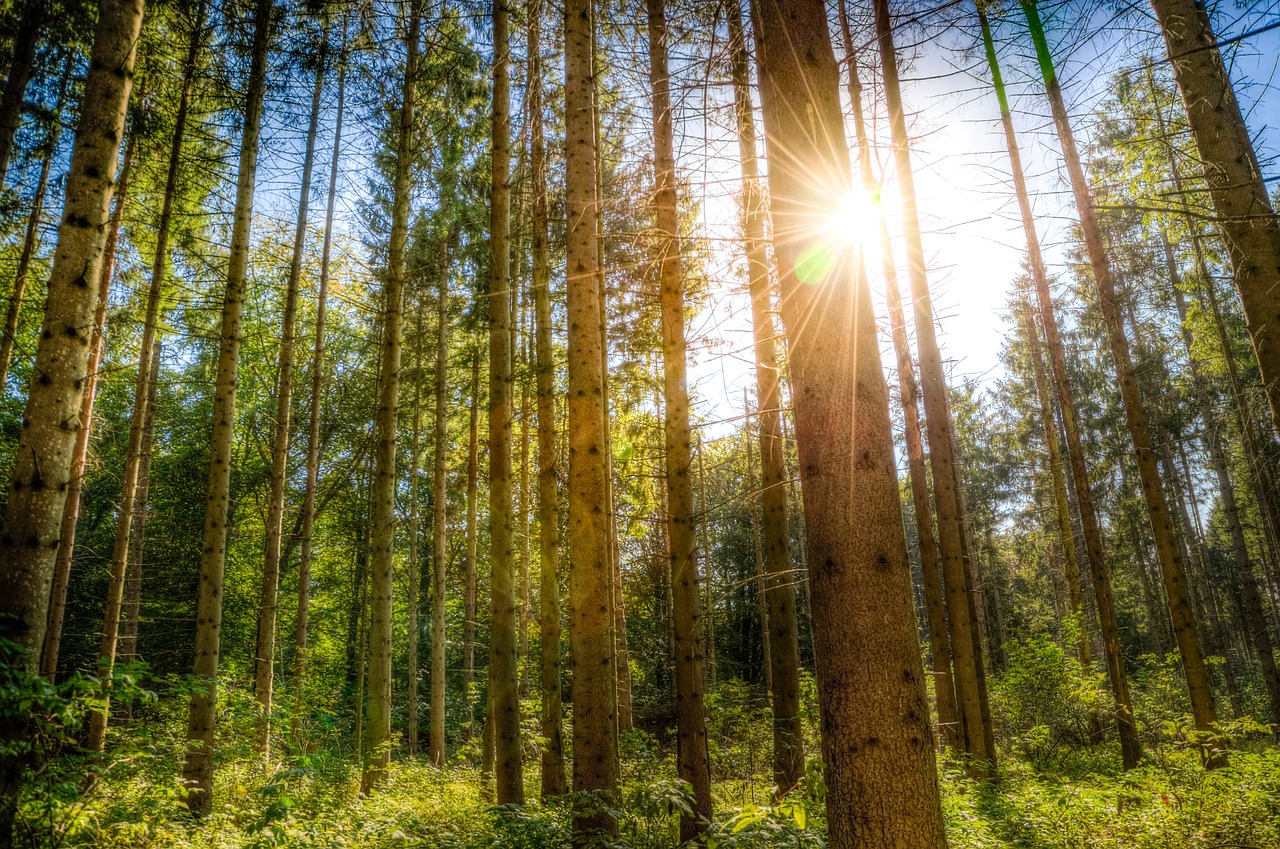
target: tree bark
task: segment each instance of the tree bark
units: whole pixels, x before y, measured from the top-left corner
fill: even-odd
[[[396,431],[402,348],[403,306],[406,272],[406,249],[410,207],[418,60],[422,12],[420,0],[413,0],[408,9],[406,48],[401,107],[397,116],[392,216],[388,258],[388,273],[383,294],[382,336],[375,439],[373,506],[371,541],[367,733],[361,791],[368,794],[385,780],[390,760],[391,722],[394,549],[395,545]]]
[[[230,485],[239,353],[242,340],[250,234],[273,5],[272,0],[258,0],[254,7],[251,64],[246,92],[236,199],[226,285],[224,295],[213,408],[209,467],[199,581],[194,673],[200,680],[191,697],[186,758],[183,780],[188,790],[187,805],[194,814],[208,814],[212,803],[215,706],[222,609],[222,598],[230,503]]]
[[[1056,315],[1009,106],[984,9],[979,3],[979,16],[988,60],[998,100],[1014,184],[1029,255],[1033,281],[1061,419],[1070,466],[1070,474],[1080,518],[1087,561],[1096,604],[1122,752],[1122,763],[1127,770],[1136,766],[1141,758],[1141,746],[1137,732],[1114,606],[1111,582],[1084,452],[1076,422],[1075,407]],[[1065,483],[1057,506],[1064,550],[1075,549]],[[1027,328],[1034,363],[1038,364],[1037,385],[1048,386],[1032,320]],[[1088,649],[1088,630],[1083,607],[1073,596],[1071,605],[1080,618],[1082,664]],[[1056,443],[1056,432],[1045,436],[1051,444]],[[1052,405],[1046,427],[1052,427]]]
[[[419,547],[420,505],[420,491],[419,486],[422,418],[421,404],[423,328],[422,321],[423,304],[418,303],[415,308],[413,359],[412,371],[413,389],[411,437],[409,463],[409,516],[405,531],[408,538],[408,577],[406,623],[407,651],[407,706],[406,741],[410,758],[416,758],[418,753],[419,723],[419,644],[420,624],[419,617],[421,554]]]
[[[0,95],[0,186],[6,183],[7,171],[17,130],[20,124],[26,89],[34,72],[37,46],[49,13],[45,0],[27,0],[21,3],[17,29],[14,38],[8,75]]]
[[[475,632],[477,617],[477,587],[476,562],[478,550],[477,518],[478,482],[479,407],[480,403],[480,352],[478,344],[473,355],[471,374],[471,397],[469,421],[469,448],[468,453],[465,531],[467,552],[464,569],[463,678],[466,723],[463,733],[469,738],[474,720]]]
[[[670,547],[669,562],[673,591],[673,625],[676,659],[677,775],[690,784],[693,795],[692,815],[681,816],[680,836],[683,843],[701,836],[712,816],[709,756],[704,699],[706,681],[700,637],[700,598],[691,473],[691,438],[687,376],[686,312],[674,149],[674,115],[671,101],[667,46],[668,33],[664,0],[646,0],[653,131],[655,183],[653,198],[659,272],[664,397],[663,414]]]
[[[563,740],[559,566],[558,495],[552,314],[550,294],[549,207],[544,117],[541,24],[542,20],[542,0],[532,0],[528,13],[528,103],[532,205],[532,269],[531,286],[534,303],[534,321],[537,430],[539,559],[540,565],[539,621],[542,755],[541,760],[541,794],[543,798],[563,795],[568,789],[564,763]]]
[[[600,794],[608,804],[615,804],[619,777],[616,668],[611,595],[612,564],[609,552],[610,517],[605,509],[608,486],[608,444],[605,438],[601,267],[597,195],[598,152],[595,140],[594,114],[593,21],[591,0],[565,0],[565,50],[568,372],[570,647],[573,687],[573,791]],[[574,843],[585,846],[602,834],[616,834],[616,821],[605,811],[578,809],[574,818]]]
[[[1194,722],[1198,731],[1215,738],[1216,711],[1200,644],[1197,625],[1190,602],[1184,566],[1177,545],[1167,501],[1162,487],[1153,446],[1116,295],[1114,277],[1095,215],[1088,186],[1076,145],[1035,0],[1021,0],[1029,24],[1071,182],[1085,244],[1114,363],[1128,429],[1132,439],[1143,492],[1190,697]],[[1210,767],[1224,765],[1227,757],[1212,741],[1206,753]]]
[[[833,849],[946,846],[915,616],[885,385],[866,273],[855,257],[840,253],[822,237],[821,214],[830,207],[833,191],[852,191],[839,96],[839,79],[822,0],[755,0],[754,10],[783,320],[788,334],[796,430],[806,521],[811,604],[826,775],[829,840]],[[829,257],[829,274],[809,274],[815,257]]]
[[[770,689],[772,700],[774,745],[773,780],[779,794],[794,788],[804,775],[804,738],[800,715],[799,652],[794,569],[791,560],[781,418],[781,376],[777,357],[766,234],[767,197],[758,172],[755,122],[750,91],[750,63],[740,6],[732,2],[728,11],[739,155],[743,178],[743,221],[751,303],[761,472],[760,501],[762,517],[763,567],[767,578],[763,588],[766,611]]]
[[[450,230],[442,247],[437,297],[437,327],[435,377],[435,437],[433,463],[433,545],[431,602],[431,621],[432,625],[429,756],[434,766],[443,767],[446,761],[445,715],[446,709],[446,611],[445,600],[447,576],[447,464],[448,422],[447,414],[448,374],[450,247],[456,231]]]

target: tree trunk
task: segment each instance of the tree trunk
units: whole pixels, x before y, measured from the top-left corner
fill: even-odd
[[[12,361],[30,267],[38,247],[40,227],[51,168],[62,129],[62,116],[67,87],[73,68],[72,57],[69,56],[64,65],[64,70],[60,80],[52,119],[44,146],[40,172],[28,217],[28,223],[15,275],[4,326],[3,337],[0,341],[0,397],[4,394]],[[0,116],[0,134],[4,131],[3,116]],[[0,163],[0,182],[3,182],[3,163]],[[122,167],[121,180],[127,174]],[[0,111],[4,102],[0,99]]]
[[[409,517],[405,531],[408,538],[408,579],[406,620],[407,642],[407,715],[406,732],[408,753],[411,758],[417,758],[419,731],[419,635],[420,631],[419,612],[421,561],[419,542],[420,499],[419,482],[422,419],[421,404],[423,328],[422,323],[423,304],[417,303],[415,310],[414,343],[412,372],[413,394],[411,441],[409,463]]]
[[[1135,768],[1141,758],[1141,745],[1138,737],[1115,611],[1111,581],[1084,452],[1076,422],[1075,405],[1053,302],[1008,101],[983,7],[979,4],[979,14],[988,59],[999,104],[1012,175],[1028,250],[1034,286],[1057,398],[1070,467],[1070,476],[1080,517],[1086,558],[1095,599],[1122,752],[1122,762],[1125,769]],[[1065,499],[1057,504],[1064,550],[1069,543],[1074,550],[1074,530],[1071,526],[1068,503]],[[1088,630],[1083,606],[1072,597],[1072,604],[1080,618],[1082,663],[1088,648]],[[1039,358],[1033,321],[1028,327],[1028,340],[1031,344],[1033,358]],[[1048,384],[1041,362],[1037,382],[1041,385]],[[1053,424],[1051,410],[1048,425]]]
[[[40,340],[25,408],[0,541],[0,559],[7,567],[0,571],[0,637],[27,651],[25,656],[11,661],[35,672],[48,623],[50,593],[72,463],[76,426],[82,402],[98,289],[104,255],[113,190],[133,72],[136,45],[143,12],[141,0],[102,0],[65,192],[64,213],[59,227]],[[7,837],[12,815],[8,794],[0,794],[0,837]],[[3,758],[3,789],[6,793],[18,776],[9,770],[16,758]],[[11,738],[6,727],[0,737]]]
[[[134,497],[132,538],[129,548],[129,560],[125,576],[123,620],[121,627],[117,652],[118,657],[126,662],[138,660],[137,645],[141,600],[147,513],[151,479],[156,409],[158,404],[162,346],[158,337],[153,343],[145,415],[143,421],[137,484]]]
[[[463,734],[469,738],[474,721],[475,631],[477,619],[477,589],[476,562],[478,550],[477,517],[478,487],[478,463],[480,383],[480,351],[477,345],[472,362],[466,504],[466,552],[464,583],[463,680],[466,723]]]
[[[1256,155],[1202,0],[1151,0],[1163,34],[1174,77],[1181,92],[1191,132],[1196,145],[1241,300],[1275,426],[1280,431],[1280,343],[1273,326],[1280,309],[1280,221],[1269,202],[1265,180],[1258,167]]]
[[[616,668],[612,606],[600,600],[610,599],[612,564],[609,552],[610,517],[605,508],[608,489],[608,444],[605,437],[601,266],[597,196],[598,153],[595,138],[594,115],[593,20],[591,0],[565,0],[565,49],[568,372],[570,647],[573,688],[573,791],[601,794],[606,804],[615,804],[619,778]],[[579,809],[574,819],[574,845],[586,845],[601,833],[616,834],[616,821],[605,811]]]
[[[728,13],[740,163],[743,176],[743,222],[751,301],[761,473],[762,543],[766,581],[763,590],[766,609],[768,657],[774,736],[773,781],[780,794],[796,786],[804,774],[804,746],[799,689],[799,656],[795,580],[789,547],[788,511],[781,427],[781,379],[777,358],[766,234],[767,198],[758,173],[755,122],[750,91],[750,60],[739,6],[731,3]]]
[[[941,740],[944,745],[955,747],[963,743],[963,733],[952,671],[952,652],[931,507],[925,465],[922,430],[918,409],[918,387],[915,379],[891,238],[884,214],[877,216],[882,266],[899,381],[909,473],[921,560],[922,579],[933,666],[932,671]],[[845,2],[840,0],[838,9],[848,68],[848,90],[853,113],[862,187],[869,201],[879,190],[872,172],[870,145],[861,106],[861,84],[852,34]]]
[[[318,284],[315,335],[311,367],[311,383],[306,462],[306,478],[301,518],[297,610],[295,620],[293,682],[295,736],[307,702],[306,695],[308,656],[308,628],[309,598],[317,488],[321,448],[320,431],[325,368],[326,323],[331,251],[345,103],[346,62],[348,15],[344,14],[342,45],[338,63],[337,109],[331,159],[320,273]]]
[[[868,283],[862,264],[824,241],[820,220],[835,191],[852,191],[839,97],[839,76],[829,37],[825,4],[817,0],[756,0],[754,8],[783,321],[788,333],[796,431],[806,520],[810,589],[826,780],[830,846],[834,849],[945,846],[923,668],[919,651],[888,406]],[[828,274],[808,274],[814,255],[829,258]],[[797,108],[811,117],[804,122],[794,120]]]
[[[674,149],[674,115],[671,101],[667,48],[667,26],[664,0],[647,0],[649,75],[651,85],[655,181],[653,196],[659,277],[663,362],[665,455],[674,622],[678,777],[692,786],[693,814],[681,816],[680,836],[683,843],[698,838],[712,818],[709,757],[704,700],[706,682],[700,634],[700,598],[691,473],[691,438],[687,376],[686,312]]]
[[[431,607],[432,636],[429,747],[429,757],[434,766],[443,767],[446,761],[445,714],[446,710],[446,613],[445,598],[447,583],[447,451],[448,421],[447,415],[449,318],[449,267],[451,242],[457,232],[450,230],[442,247],[440,276],[438,282],[436,359],[435,368],[435,438],[433,462],[433,545]]]
[[[98,281],[98,296],[94,316],[93,335],[86,372],[83,397],[73,453],[66,501],[64,507],[59,536],[62,541],[56,556],[47,630],[43,646],[40,673],[52,681],[56,676],[74,549],[76,527],[79,517],[99,369],[105,345],[106,317],[119,235],[135,148],[135,136],[131,136],[127,144],[118,179],[115,208],[111,218]],[[47,178],[48,164],[47,158],[42,168],[42,181]],[[11,328],[6,327],[5,344],[12,340]],[[0,397],[5,387],[5,379],[0,374]],[[62,91],[56,114],[61,115]],[[32,213],[33,219],[38,217],[38,203]],[[67,77],[71,69],[68,61]]]
[[[1131,435],[1144,498],[1169,603],[1170,612],[1188,686],[1195,725],[1199,731],[1215,737],[1216,712],[1201,649],[1196,621],[1190,604],[1184,567],[1178,550],[1165,494],[1161,482],[1147,421],[1116,296],[1113,273],[1095,216],[1087,183],[1035,1],[1023,0],[1022,5],[1028,20],[1072,186],[1085,244],[1099,297],[1099,303],[1113,358],[1127,425]],[[1206,752],[1209,767],[1224,765],[1227,757],[1212,744]]]
[[[361,791],[367,794],[384,781],[390,760],[391,722],[394,551],[395,547],[396,431],[402,347],[403,306],[406,271],[406,248],[410,210],[417,74],[421,21],[421,3],[416,0],[409,5],[401,108],[397,117],[392,220],[389,240],[388,273],[383,294],[383,332],[378,383],[378,408],[375,423],[375,442],[373,504],[371,542],[367,735]]]
[[[531,286],[534,302],[534,317],[537,430],[539,559],[540,565],[539,619],[542,757],[541,762],[541,796],[545,798],[562,795],[568,790],[564,761],[560,646],[561,638],[558,563],[559,552],[554,363],[550,290],[549,231],[549,207],[544,117],[541,41],[542,0],[532,0],[528,13],[528,108],[532,202],[532,269]]]
[[[49,12],[45,0],[28,0],[20,4],[21,12],[18,17],[18,24],[12,44],[10,65],[7,79],[0,93],[0,186],[6,184],[7,170],[17,130],[20,124],[26,89],[34,72],[37,46]]]
[[[965,589],[965,547],[958,502],[959,481],[944,369],[938,342],[921,239],[905,120],[900,96],[892,29],[887,0],[875,0],[876,28],[880,49],[906,243],[930,460],[932,469],[942,567],[947,596],[955,687],[968,753],[973,756],[971,771],[975,776],[984,776],[995,767],[995,751],[987,751],[983,726],[978,666],[982,663],[982,651],[970,623],[969,601]]]
[[[328,30],[326,22],[319,50],[307,132],[292,254],[286,286],[276,382],[276,407],[271,451],[263,576],[258,614],[257,647],[255,658],[255,698],[259,712],[256,743],[263,760],[269,759],[275,659],[275,636],[279,599],[279,578],[281,566],[281,542],[291,434],[292,392],[295,367],[296,323],[303,254],[305,246],[317,131],[324,79]]]
[[[760,488],[751,433],[751,409],[748,390],[744,385],[743,390],[744,410],[743,439],[747,456],[748,473],[747,486],[747,496],[750,510],[754,551],[755,579],[754,591],[760,616],[762,664],[767,694],[773,693],[772,664],[766,595],[766,577],[764,569],[764,558],[762,532],[760,517]]]
[[[230,485],[239,353],[242,341],[251,222],[270,38],[272,0],[258,0],[254,9],[251,65],[246,91],[236,201],[220,331],[220,342],[213,403],[213,419],[199,583],[194,672],[201,684],[192,692],[188,729],[188,743],[183,781],[188,789],[187,805],[194,814],[208,814],[212,803],[216,684],[220,646],[223,584],[230,503]]]

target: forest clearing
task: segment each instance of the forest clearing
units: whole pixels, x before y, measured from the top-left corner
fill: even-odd
[[[12,0],[0,7],[0,481],[0,847],[507,847],[939,849],[1280,849],[1280,127],[1280,0],[493,0]]]

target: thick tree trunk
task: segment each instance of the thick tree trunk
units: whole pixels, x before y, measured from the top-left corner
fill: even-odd
[[[110,208],[134,66],[135,51],[143,10],[141,0],[103,0],[100,5],[90,65],[65,191],[65,201],[49,282],[43,324],[29,391],[21,427],[0,540],[0,560],[7,565],[0,573],[0,636],[28,653],[11,661],[35,672],[47,627],[51,587],[71,471],[77,426],[81,407],[98,292],[99,281],[109,230]],[[3,761],[4,792],[9,790],[11,757]],[[9,797],[0,798],[5,808],[0,830],[10,825]]]
[[[494,47],[493,84],[492,186],[490,200],[489,317],[489,507],[492,616],[489,652],[489,683],[495,753],[496,803],[500,804],[524,804],[518,683],[517,608],[515,592],[511,450],[513,407],[511,319],[512,281],[510,271],[510,51],[508,31],[509,11],[504,0],[496,0],[493,9]]]
[[[93,335],[86,372],[83,397],[73,453],[66,501],[64,507],[59,536],[62,541],[56,556],[47,630],[43,646],[40,669],[42,675],[53,681],[57,670],[74,549],[76,527],[79,517],[99,370],[105,345],[106,316],[118,242],[136,143],[132,135],[127,144],[117,186],[115,207],[110,223],[98,280],[98,297],[94,315]],[[0,395],[3,395],[4,380],[0,377]],[[47,162],[42,177],[47,175]]]
[[[968,753],[973,756],[971,773],[982,777],[995,768],[995,752],[987,750],[981,706],[982,696],[979,680],[982,649],[970,624],[971,612],[966,590],[964,533],[958,509],[959,480],[943,362],[938,343],[921,239],[905,120],[900,95],[888,0],[876,0],[874,6],[889,116],[906,243],[930,460],[933,478],[940,551],[948,604],[955,689]]]
[[[1028,20],[1069,175],[1113,359],[1127,426],[1133,443],[1140,480],[1167,595],[1172,620],[1190,696],[1194,723],[1200,732],[1215,736],[1216,711],[1199,641],[1198,630],[1189,597],[1183,560],[1179,553],[1166,498],[1163,490],[1146,416],[1115,291],[1115,280],[1095,215],[1085,174],[1081,163],[1035,0],[1023,0],[1022,5]],[[1207,752],[1209,766],[1225,765],[1226,754],[1215,749]]]
[[[463,732],[466,737],[470,737],[474,721],[475,633],[477,618],[477,564],[478,544],[477,523],[480,380],[480,351],[477,345],[472,361],[471,378],[471,398],[469,414],[469,439],[465,517],[466,553],[464,572],[463,674],[464,701],[466,721]]]
[[[281,549],[291,433],[292,393],[295,367],[296,323],[303,255],[305,246],[317,131],[324,81],[328,28],[326,23],[319,49],[306,139],[300,193],[297,209],[293,247],[286,286],[276,380],[276,407],[271,450],[263,575],[258,615],[257,646],[255,657],[255,698],[259,712],[256,743],[262,758],[269,759],[274,686],[275,636],[279,599],[279,577],[282,564]]]
[[[342,46],[338,62],[337,110],[331,159],[320,273],[317,285],[317,304],[312,357],[305,481],[301,518],[297,610],[295,618],[294,653],[292,684],[294,703],[294,730],[296,734],[307,703],[306,695],[308,656],[308,617],[316,499],[321,449],[320,431],[325,369],[326,323],[334,215],[335,211],[345,103],[346,61],[348,17],[344,15]]]
[[[561,669],[561,645],[559,569],[558,497],[553,344],[550,290],[549,211],[542,75],[542,0],[533,0],[528,11],[528,108],[532,202],[532,269],[531,286],[534,303],[534,320],[537,429],[539,561],[540,565],[539,622],[542,756],[541,763],[541,797],[562,796],[568,788],[564,762]]]
[[[371,587],[370,591],[367,726],[361,792],[369,793],[385,779],[391,752],[391,723],[394,551],[395,547],[396,431],[399,396],[407,238],[410,210],[417,74],[421,23],[421,3],[415,0],[409,4],[401,107],[397,116],[392,216],[388,257],[388,273],[383,294],[382,336],[375,435],[373,506],[370,553]]]
[[[1202,0],[1151,0],[1164,37],[1175,80],[1181,92],[1191,132],[1198,151],[1241,299],[1275,427],[1280,431],[1280,339],[1273,326],[1280,315],[1280,219],[1270,205],[1264,176],[1259,170],[1253,146]]]
[[[1122,752],[1122,763],[1127,770],[1136,766],[1141,758],[1141,745],[1138,738],[1116,616],[1110,576],[1084,454],[1076,423],[1075,406],[1059,329],[1010,110],[985,12],[979,3],[979,16],[988,60],[998,100],[1014,184],[1029,255],[1033,281],[1061,418],[1070,467],[1070,476],[1081,521],[1086,558],[1095,599]],[[1069,556],[1075,545],[1064,481],[1061,499],[1057,503],[1063,546]],[[1037,385],[1048,387],[1033,322],[1028,323],[1027,332],[1037,370]],[[1083,606],[1072,596],[1073,612],[1079,616],[1081,662],[1085,663],[1088,650],[1088,631]],[[1058,440],[1046,430],[1046,438],[1052,447]],[[1045,426],[1052,428],[1052,409]]]
[[[223,584],[230,505],[230,485],[236,397],[249,252],[251,223],[270,39],[272,0],[257,0],[253,15],[254,37],[245,103],[235,210],[223,306],[214,396],[210,453],[199,582],[194,671],[201,685],[192,692],[188,728],[188,743],[183,780],[188,789],[187,804],[194,814],[208,813],[212,805],[215,704],[220,641]]]
[[[683,260],[679,229],[674,136],[667,49],[668,35],[664,0],[647,0],[649,74],[652,96],[655,184],[653,196],[658,256],[663,363],[665,456],[670,546],[669,560],[673,590],[673,626],[676,658],[677,772],[680,779],[689,783],[693,794],[692,815],[681,816],[681,841],[697,839],[712,817],[709,755],[704,700],[705,674],[700,636],[700,600],[692,482]]]
[[[820,0],[756,0],[754,8],[783,321],[788,333],[796,429],[806,519],[809,574],[826,780],[830,845],[835,849],[945,846],[923,668],[920,656],[885,385],[867,279],[862,264],[824,240],[820,222],[836,191],[853,191],[844,141],[837,69],[827,28],[826,6]],[[809,276],[801,257],[829,256],[829,273]],[[794,120],[798,109],[810,119]]]
[[[431,651],[429,757],[434,766],[443,767],[446,761],[445,716],[446,708],[446,610],[445,601],[447,578],[447,454],[448,419],[447,415],[448,373],[450,250],[455,231],[449,231],[442,249],[437,298],[437,327],[434,398],[435,430],[433,465],[433,543],[431,605],[432,638]]]
[[[615,804],[619,777],[616,667],[612,606],[600,600],[611,598],[610,518],[605,508],[608,486],[608,444],[605,437],[601,304],[602,294],[597,194],[598,152],[595,142],[592,0],[565,0],[566,208],[567,215],[569,518],[570,606],[569,617],[573,715],[573,791],[601,794],[608,803]],[[579,811],[574,819],[575,845],[586,845],[601,833],[615,834],[616,822],[605,810]]]
[[[20,4],[17,29],[13,39],[10,64],[8,75],[0,95],[0,186],[6,184],[7,171],[17,130],[20,124],[26,89],[34,72],[37,46],[49,12],[46,0],[28,0]]]
[[[902,306],[892,242],[885,216],[877,216],[879,242],[899,381],[909,473],[921,560],[921,568],[933,667],[932,671],[941,741],[944,745],[955,747],[964,741],[952,670],[952,651],[929,494],[923,444],[923,432],[918,410],[919,396],[907,334],[905,314]],[[862,188],[869,200],[877,195],[878,189],[873,175],[869,140],[862,111],[861,96],[862,89],[849,19],[844,0],[840,0],[838,11],[846,53],[848,91],[853,112]]]
[[[773,781],[782,794],[795,787],[804,775],[804,739],[800,713],[799,656],[795,580],[791,559],[781,420],[781,377],[776,349],[766,232],[767,198],[758,172],[755,122],[750,91],[750,63],[740,7],[734,2],[728,10],[739,154],[743,178],[743,221],[751,301],[761,472],[760,500],[762,517],[763,566],[767,579],[763,589],[766,609],[769,678],[772,701],[774,740]]]

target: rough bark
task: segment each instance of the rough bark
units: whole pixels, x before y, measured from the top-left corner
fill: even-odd
[[[1062,148],[1109,343],[1128,430],[1132,440],[1143,493],[1188,689],[1196,728],[1205,735],[1215,736],[1216,711],[1201,649],[1196,621],[1190,602],[1183,560],[1178,550],[1171,517],[1161,481],[1145,411],[1116,294],[1114,276],[1096,219],[1089,190],[1035,0],[1023,0],[1022,5],[1027,17]],[[1226,755],[1210,745],[1208,765],[1216,767],[1225,763]]]
[[[408,10],[405,60],[400,107],[396,123],[393,204],[387,274],[382,303],[382,335],[375,434],[374,475],[370,562],[369,662],[365,757],[361,791],[368,794],[384,780],[390,763],[393,611],[392,607],[395,537],[396,431],[401,365],[407,234],[409,221],[418,61],[422,11],[420,0],[414,0]]]
[[[570,568],[570,651],[573,680],[573,791],[598,794],[614,804],[619,780],[617,696],[609,547],[610,517],[604,508],[608,487],[608,444],[605,440],[600,261],[596,186],[598,169],[593,102],[595,84],[592,51],[594,26],[591,0],[566,0],[565,9],[566,178],[568,329],[569,556]],[[574,821],[575,845],[585,845],[601,833],[616,833],[616,822],[605,811],[579,809]]]
[[[886,101],[888,107],[907,254],[929,452],[938,527],[938,538],[950,625],[954,683],[967,752],[972,756],[970,772],[981,777],[995,767],[995,752],[987,750],[981,706],[982,697],[979,680],[982,649],[970,624],[971,614],[965,579],[965,545],[958,505],[958,473],[944,367],[938,342],[920,231],[904,112],[901,102],[891,22],[887,0],[876,0],[874,6]]]
[[[538,498],[537,504],[540,584],[539,621],[542,755],[541,760],[541,796],[545,798],[564,794],[568,788],[564,762],[561,669],[561,638],[558,566],[559,551],[555,390],[550,286],[549,233],[549,206],[544,118],[541,26],[542,22],[542,0],[533,0],[529,10],[528,41],[528,102],[532,204],[532,246],[531,286],[534,303],[535,367],[537,428]]]
[[[839,80],[822,0],[756,0],[754,8],[783,322],[788,334],[796,430],[806,522],[810,589],[826,780],[830,846],[837,848],[945,847],[923,667],[919,653],[885,384],[865,268],[823,241],[819,217],[830,204],[833,190],[852,191],[839,96]],[[830,273],[804,283],[796,267],[814,252],[832,252]]]
[[[791,559],[781,423],[781,377],[776,349],[771,290],[772,286],[766,239],[767,198],[758,171],[755,122],[750,91],[750,65],[740,6],[732,2],[728,11],[739,155],[743,179],[743,222],[751,304],[761,473],[760,498],[763,566],[767,579],[763,588],[768,632],[768,672],[772,702],[774,741],[773,782],[780,794],[796,786],[804,775],[804,745],[799,692],[799,646],[796,613],[795,576]]]
[[[327,55],[328,28],[326,23],[319,47],[306,141],[292,252],[286,285],[276,379],[276,406],[271,447],[264,560],[259,608],[255,662],[255,698],[259,712],[256,745],[263,758],[269,758],[274,687],[275,637],[279,600],[279,577],[282,563],[281,552],[290,442],[292,434],[292,403],[296,342],[296,324],[303,256],[305,246],[317,132]]]
[[[646,0],[653,134],[655,182],[653,197],[662,343],[664,400],[663,414],[670,547],[669,562],[673,591],[673,627],[676,657],[677,775],[690,784],[693,795],[692,815],[681,816],[681,841],[695,840],[704,830],[712,815],[709,756],[704,699],[705,674],[700,636],[700,600],[691,467],[690,405],[687,384],[687,349],[685,319],[684,275],[677,194],[674,136],[667,49],[668,33],[664,0]]]
[[[273,4],[270,0],[258,0],[253,11],[253,38],[250,70],[246,91],[235,208],[220,331],[220,342],[215,381],[210,452],[199,581],[194,671],[201,685],[192,692],[188,726],[188,742],[183,780],[188,790],[187,803],[192,813],[203,814],[211,809],[214,773],[213,762],[216,685],[220,647],[223,584],[230,504],[230,484],[239,358],[242,337],[251,223]]]

